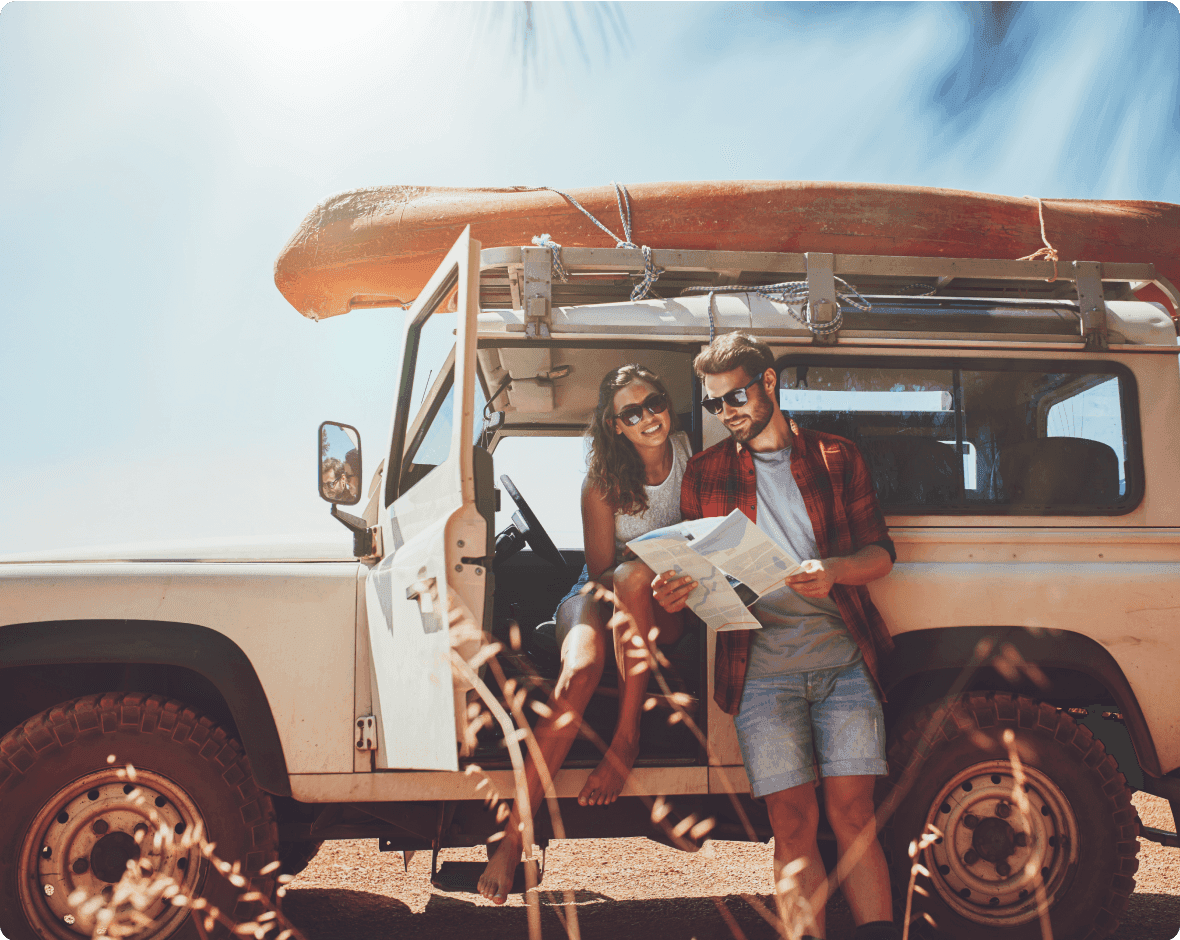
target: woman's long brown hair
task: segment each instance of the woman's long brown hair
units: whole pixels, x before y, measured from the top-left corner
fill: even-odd
[[[590,442],[587,479],[605,498],[615,511],[630,515],[636,515],[645,511],[648,505],[645,484],[645,468],[642,460],[633,444],[622,434],[617,433],[615,424],[614,397],[619,390],[637,381],[643,382],[668,400],[670,419],[670,434],[678,429],[677,414],[665,387],[659,377],[642,365],[628,364],[608,373],[600,384],[597,406],[586,434]]]

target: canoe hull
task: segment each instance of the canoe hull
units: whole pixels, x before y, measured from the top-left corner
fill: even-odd
[[[668,249],[795,252],[977,258],[1020,258],[1042,247],[1037,200],[932,188],[839,183],[749,181],[635,184],[627,187],[631,197],[633,243]],[[529,244],[533,236],[546,233],[563,246],[612,247],[614,242],[572,205],[553,191],[521,188],[473,189],[392,186],[348,192],[328,199],[309,214],[275,262],[275,283],[301,314],[317,319],[345,313],[356,303],[410,303],[467,224],[484,247]],[[1180,283],[1180,206],[1160,202],[1044,199],[1045,231],[1065,271],[1072,260],[1154,263],[1162,276]],[[613,186],[568,190],[608,228],[623,236]],[[1157,291],[1144,299],[1163,300]]]

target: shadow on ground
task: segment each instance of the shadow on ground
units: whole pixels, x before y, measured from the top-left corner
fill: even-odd
[[[528,936],[526,908],[519,906],[496,908],[476,904],[457,894],[433,894],[424,911],[416,914],[399,901],[378,895],[343,889],[308,889],[291,890],[284,901],[284,912],[309,940],[431,940],[452,940],[457,937],[477,937],[481,940],[523,940]],[[587,940],[728,940],[736,935],[730,924],[736,925],[745,940],[772,940],[778,935],[743,897],[707,898],[675,898],[617,901],[595,892],[578,890],[574,893],[582,936]],[[564,938],[560,891],[541,891],[542,930],[545,937]],[[839,938],[851,932],[851,917],[841,898],[829,903],[829,937]],[[773,899],[767,894],[757,897],[768,909],[773,909]]]
[[[1180,935],[1180,897],[1169,894],[1137,893],[1131,896],[1128,906],[1114,940],[1173,940]]]
[[[299,889],[290,891],[284,902],[284,912],[309,940],[448,940],[458,937],[477,937],[481,940],[526,940],[528,933],[525,907],[489,908],[454,894],[433,894],[424,911],[415,914],[401,901],[380,895],[344,889]],[[595,892],[579,890],[574,893],[583,938],[590,940],[730,940],[737,935],[750,940],[774,940],[776,933],[742,896],[720,898],[675,898],[617,901]],[[1174,940],[1180,927],[1180,898],[1168,894],[1133,894],[1114,940]],[[542,927],[544,937],[561,938],[566,934],[559,916],[562,894],[556,891],[541,891]],[[831,900],[828,910],[828,935],[831,940],[842,940],[852,934],[852,917],[841,897]],[[760,894],[758,901],[772,909],[772,897]],[[719,910],[717,900],[723,905],[728,917]],[[736,935],[731,923],[741,932]]]

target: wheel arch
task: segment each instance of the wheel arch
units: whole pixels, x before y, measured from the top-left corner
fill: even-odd
[[[973,676],[968,677],[962,690],[1028,691],[1049,702],[1089,705],[1100,700],[1082,701],[1093,694],[1105,694],[1122,715],[1139,765],[1144,773],[1157,777],[1162,775],[1158,755],[1143,712],[1120,666],[1110,653],[1092,638],[1067,630],[985,626],[941,628],[907,632],[894,636],[895,647],[883,662],[882,679],[890,710],[905,706],[926,704],[948,692],[974,658],[981,642],[991,641],[992,652],[980,660]],[[1005,644],[1011,644],[1025,661],[1037,664],[1049,681],[1048,689],[1008,681],[990,664]]]
[[[67,620],[14,624],[0,627],[0,714],[23,721],[41,709],[22,714],[26,706],[6,700],[20,685],[3,681],[3,675],[17,676],[46,669],[67,699],[95,691],[132,691],[173,694],[175,690],[165,687],[179,675],[190,674],[205,680],[192,704],[212,710],[215,718],[229,717],[247,755],[258,786],[279,796],[291,796],[289,775],[278,731],[266,693],[248,657],[232,639],[207,627],[190,623],[132,620]],[[78,687],[98,681],[116,681],[119,687],[103,689]]]

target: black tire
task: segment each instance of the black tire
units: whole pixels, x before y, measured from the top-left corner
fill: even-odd
[[[1042,934],[1036,903],[1037,883],[1043,883],[1054,937],[1058,940],[1098,940],[1114,932],[1135,885],[1138,821],[1125,780],[1114,760],[1090,731],[1053,706],[1006,693],[977,692],[903,716],[893,731],[889,755],[891,774],[885,796],[899,802],[883,833],[894,887],[903,910],[911,863],[907,849],[931,821],[945,834],[918,858],[931,873],[916,880],[929,896],[913,895],[914,917],[928,912],[938,927],[928,934],[962,940],[1041,940]],[[1014,776],[1003,734],[1009,728],[1015,733],[1015,747],[1024,768],[1030,816],[1023,819],[1012,797]],[[910,766],[919,768],[907,793],[900,786]]]
[[[12,940],[76,940],[90,936],[94,917],[68,905],[66,898],[80,888],[93,896],[116,881],[129,858],[150,856],[156,876],[171,876],[186,896],[204,898],[238,923],[248,921],[261,910],[257,901],[241,902],[242,893],[255,890],[271,898],[278,872],[259,875],[261,869],[277,859],[277,827],[271,799],[257,787],[241,745],[216,724],[181,703],[141,693],[109,693],[78,698],[35,716],[0,739],[0,933]],[[198,934],[188,911],[161,899],[145,911],[155,922],[136,935],[137,940],[196,940]],[[240,863],[247,885],[238,889],[210,865],[198,846],[186,845],[199,825],[221,860]],[[157,830],[168,835],[159,848],[151,844]],[[135,831],[150,836],[137,845]],[[226,935],[219,926],[209,936]]]

